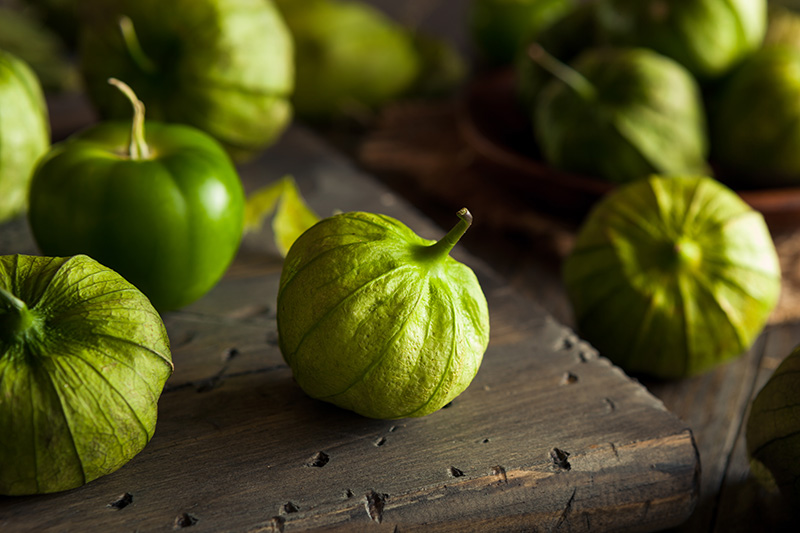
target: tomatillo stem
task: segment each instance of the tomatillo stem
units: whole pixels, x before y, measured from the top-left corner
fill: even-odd
[[[120,89],[131,102],[134,110],[131,131],[131,136],[128,155],[134,160],[146,159],[150,157],[149,148],[145,142],[144,125],[145,108],[144,104],[127,84],[115,78],[109,78],[108,83]]]
[[[28,331],[35,321],[35,317],[24,302],[3,288],[0,288],[0,340],[10,341],[23,335]]]
[[[596,99],[596,90],[593,84],[584,76],[574,69],[559,60],[545,50],[542,46],[537,43],[533,43],[528,47],[527,52],[529,57],[547,71],[570,87],[585,100],[589,101]]]
[[[433,256],[440,257],[448,255],[456,244],[472,224],[473,218],[469,211],[466,207],[459,210],[457,214],[460,220],[444,237],[437,242],[431,245],[428,249]]]
[[[126,16],[122,16],[119,21],[119,25],[126,48],[131,58],[139,68],[148,73],[153,73],[157,72],[157,66],[144,51],[136,34],[132,20]]]

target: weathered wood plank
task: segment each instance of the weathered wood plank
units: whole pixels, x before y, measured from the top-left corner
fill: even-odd
[[[310,399],[297,387],[277,348],[274,306],[281,263],[267,230],[247,237],[231,272],[206,298],[166,317],[176,368],[160,401],[160,416],[155,437],[145,450],[119,471],[71,492],[34,497],[0,498],[0,531],[120,530],[161,531],[191,525],[193,531],[389,530],[587,530],[652,531],[684,522],[695,506],[700,468],[691,432],[640,384],[628,378],[533,301],[524,297],[478,260],[459,249],[456,254],[477,271],[490,304],[492,339],[480,371],[470,388],[449,407],[424,418],[393,421],[371,420]],[[276,148],[241,171],[249,191],[288,172],[293,172],[310,204],[321,214],[354,209],[380,211],[399,218],[425,237],[435,238],[443,233],[412,208],[328,150],[306,131],[295,127]],[[107,506],[128,492],[133,503],[121,509]]]

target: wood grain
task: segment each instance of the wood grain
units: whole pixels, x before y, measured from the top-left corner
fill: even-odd
[[[456,255],[476,269],[490,304],[492,339],[480,371],[470,388],[445,409],[421,419],[370,420],[309,398],[296,386],[278,351],[274,307],[281,262],[267,229],[248,236],[226,278],[208,296],[182,310],[164,316],[171,339],[176,369],[162,396],[156,436],[142,453],[119,471],[71,492],[49,495],[0,499],[0,531],[167,530],[189,528],[193,531],[387,530],[494,531],[523,530],[586,530],[651,531],[683,522],[694,509],[699,483],[699,465],[691,431],[641,386],[608,362],[534,302],[521,296],[482,262],[459,249]],[[248,191],[292,171],[311,205],[320,213],[357,209],[379,211],[400,218],[419,233],[434,238],[443,233],[413,209],[323,145],[307,131],[295,127],[276,148],[241,170]],[[4,233],[2,254],[31,249],[29,234],[16,222],[15,230]]]

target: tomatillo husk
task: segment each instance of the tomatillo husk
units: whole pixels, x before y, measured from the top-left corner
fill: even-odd
[[[618,188],[598,202],[581,227],[574,248],[564,263],[564,280],[580,333],[604,355],[629,372],[664,378],[678,378],[701,373],[746,351],[760,333],[779,297],[781,275],[776,250],[762,215],[720,182],[708,177],[672,177],[656,176]]]

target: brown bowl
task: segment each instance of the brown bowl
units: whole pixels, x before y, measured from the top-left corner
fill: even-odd
[[[560,171],[544,164],[536,147],[528,116],[516,97],[514,71],[502,70],[481,76],[473,82],[461,103],[458,115],[459,132],[465,141],[490,167],[493,180],[524,198],[533,207],[572,222],[579,222],[602,196],[614,189],[615,185],[595,177]],[[758,189],[735,189],[742,199],[762,214],[772,231],[792,230],[800,226],[800,187],[783,187]],[[724,182],[724,177],[716,176]]]

